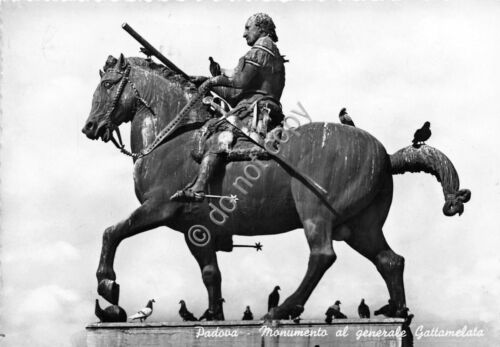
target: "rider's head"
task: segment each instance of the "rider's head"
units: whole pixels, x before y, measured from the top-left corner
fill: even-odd
[[[246,39],[248,45],[251,46],[261,37],[265,36],[269,36],[274,42],[278,42],[278,38],[276,34],[275,29],[276,28],[272,19],[269,15],[262,13],[256,13],[249,18],[246,23],[243,37]]]

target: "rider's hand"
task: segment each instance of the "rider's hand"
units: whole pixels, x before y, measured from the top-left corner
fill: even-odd
[[[202,84],[207,80],[208,80],[208,77],[202,76],[190,76],[189,78],[190,82],[191,82],[197,86],[195,87],[199,87]]]

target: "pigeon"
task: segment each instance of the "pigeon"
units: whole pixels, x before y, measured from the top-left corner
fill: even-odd
[[[268,313],[273,307],[277,307],[279,302],[280,297],[278,291],[282,289],[278,286],[276,286],[268,298]]]
[[[126,312],[121,307],[117,305],[113,305],[109,306],[103,310],[100,306],[97,298],[95,304],[95,315],[99,318],[100,322],[127,322],[127,317]]]
[[[181,307],[179,311],[179,314],[183,320],[184,321],[197,321],[198,319],[194,317],[194,316],[187,308],[184,300],[180,300],[179,305],[180,303]]]
[[[253,320],[253,314],[250,309],[250,306],[247,306],[245,311],[244,312],[242,320]]]
[[[369,308],[365,303],[364,299],[362,299],[360,304],[358,307],[358,313],[360,318],[370,318],[370,312]]]
[[[414,137],[412,142],[414,147],[418,147],[422,144],[425,144],[425,140],[426,141],[430,138],[431,134],[430,126],[430,122],[426,121],[423,126],[414,133]]]
[[[325,322],[330,324],[332,321],[332,317],[336,319],[343,319],[348,318],[340,311],[340,307],[341,301],[337,300],[334,305],[330,306],[327,310],[325,314],[326,316]]]
[[[220,65],[216,62],[214,61],[212,57],[209,57],[210,64],[209,67],[210,72],[213,77],[214,77],[218,76],[222,74],[221,71]]]
[[[154,54],[148,49],[144,47],[141,47],[140,50],[141,53],[145,54],[148,60],[150,60],[152,55]]]
[[[128,319],[133,320],[139,319],[141,323],[142,322],[145,320],[152,314],[153,310],[153,304],[155,301],[156,300],[152,299],[150,300],[149,300],[145,308],[142,309],[135,314],[129,317],[128,318]]]
[[[389,299],[388,304],[382,307],[378,310],[374,311],[374,315],[383,315],[387,317],[394,317],[395,315],[396,310],[396,306],[393,300],[391,299]]]
[[[339,116],[340,121],[342,124],[351,126],[355,127],[355,125],[348,113],[347,114],[346,108],[342,108],[340,111]]]

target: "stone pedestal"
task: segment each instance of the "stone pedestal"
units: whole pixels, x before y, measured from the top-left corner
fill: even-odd
[[[198,346],[229,347],[235,346],[246,347],[274,347],[291,346],[302,347],[329,346],[402,347],[402,329],[403,319],[344,319],[335,321],[331,324],[313,320],[302,321],[298,324],[285,320],[269,322],[259,321],[190,322],[138,323],[95,323],[87,326],[87,347],[141,347],[151,346],[194,347]]]

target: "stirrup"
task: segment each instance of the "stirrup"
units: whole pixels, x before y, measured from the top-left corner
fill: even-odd
[[[182,189],[184,190],[179,190],[169,198],[171,201],[186,202],[199,202],[203,201],[205,197],[205,193],[203,191],[195,192],[193,190],[189,189]]]

